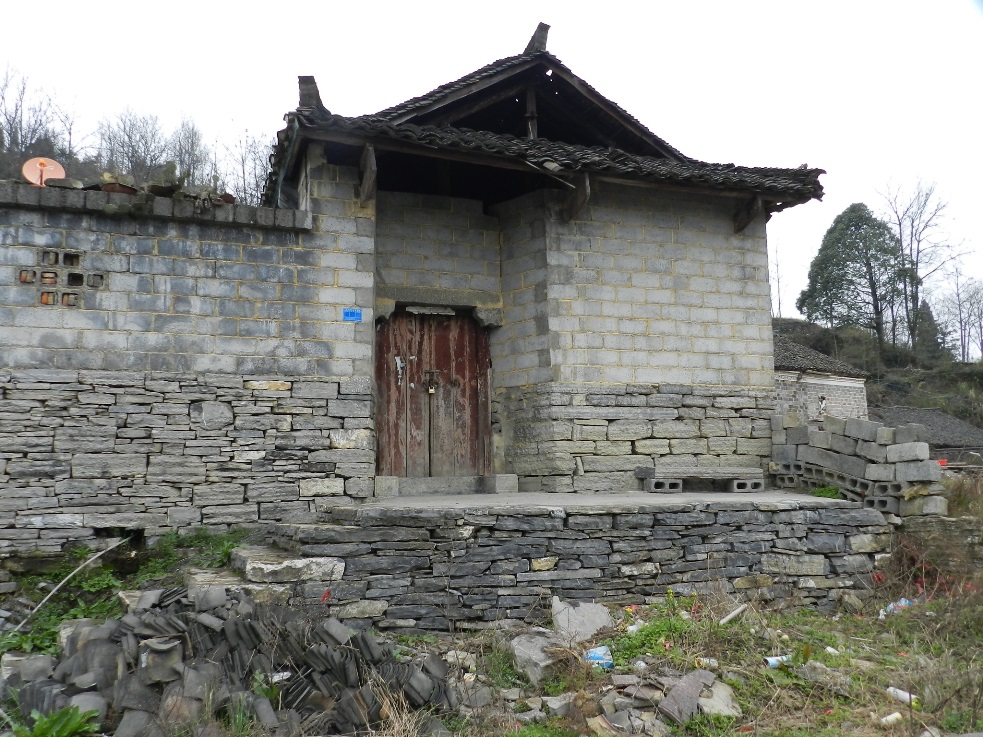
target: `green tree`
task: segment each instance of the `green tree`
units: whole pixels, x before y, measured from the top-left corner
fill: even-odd
[[[877,338],[879,350],[883,353],[886,333],[886,315],[890,315],[892,306],[897,298],[901,271],[896,240],[889,226],[877,218],[863,203],[854,203],[838,215],[824,236],[820,249],[810,266],[807,285],[796,302],[796,308],[811,321],[821,323],[831,328],[850,326],[862,327],[871,330]]]

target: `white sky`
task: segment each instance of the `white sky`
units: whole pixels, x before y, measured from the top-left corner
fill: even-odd
[[[166,2],[49,0],[3,6],[0,70],[8,64],[78,113],[82,128],[94,129],[98,120],[129,106],[139,114],[157,114],[167,130],[187,115],[214,141],[233,143],[243,130],[270,135],[282,125],[282,114],[297,106],[297,75],[315,74],[326,107],[346,116],[372,112],[425,92],[499,58],[520,53],[540,20],[552,25],[547,48],[583,78],[685,154],[704,160],[752,166],[812,166],[824,168],[825,198],[775,215],[768,228],[772,255],[780,263],[782,315],[794,315],[794,301],[806,282],[808,267],[830,222],[849,204],[860,201],[880,211],[880,192],[891,183],[908,186],[920,179],[935,184],[948,203],[947,231],[965,252],[964,274],[983,279],[983,226],[977,214],[983,198],[983,94],[983,0],[826,0],[822,2],[743,0],[536,1],[452,2],[374,0],[211,3],[185,0]]]

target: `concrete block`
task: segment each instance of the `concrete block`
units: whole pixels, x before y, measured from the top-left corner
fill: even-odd
[[[855,418],[850,418],[846,422],[845,434],[849,437],[867,441],[876,442],[877,436],[877,430],[883,427],[884,424]]]
[[[863,478],[872,481],[893,481],[895,476],[895,468],[894,464],[867,464]]]
[[[659,478],[647,478],[643,480],[643,491],[651,493],[678,493],[683,491],[683,479]]]
[[[928,460],[921,461],[905,462],[896,464],[895,469],[896,480],[903,482],[931,482],[938,481],[941,477],[941,468],[936,461]]]
[[[882,445],[890,445],[896,443],[895,434],[895,428],[883,427],[878,429],[877,433],[876,442]]]
[[[830,451],[847,455],[852,455],[856,453],[857,444],[857,440],[839,434],[831,433],[830,440]]]
[[[948,511],[948,503],[946,498],[941,496],[921,496],[910,499],[900,499],[900,517],[935,515],[945,516]]]
[[[759,479],[733,479],[728,484],[728,491],[733,493],[740,492],[752,492],[764,490],[764,481]]]
[[[810,428],[807,426],[800,426],[786,429],[787,444],[794,445],[809,444],[810,440]]]
[[[893,497],[866,496],[863,501],[864,507],[876,510],[885,513],[898,515],[900,507],[901,500]]]
[[[915,423],[910,423],[895,429],[895,444],[902,444],[914,442],[928,442],[926,426]]]
[[[911,461],[920,461],[929,459],[929,447],[928,443],[920,442],[910,442],[887,446],[886,451],[886,458],[888,463],[895,463]]]
[[[865,441],[858,441],[856,451],[858,455],[877,464],[882,464],[886,462],[894,463],[888,457],[888,449],[884,446],[873,442]]]
[[[846,421],[845,419],[827,416],[823,420],[823,425],[825,430],[837,435],[842,435],[845,433],[846,425]]]
[[[814,447],[825,449],[830,449],[831,445],[831,434],[829,431],[810,429],[808,443]]]
[[[790,412],[782,415],[782,427],[787,430],[793,428],[800,426],[800,420],[798,414],[794,412]]]

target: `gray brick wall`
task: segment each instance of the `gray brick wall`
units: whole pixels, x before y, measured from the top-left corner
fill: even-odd
[[[820,396],[826,397],[826,413],[835,417],[868,419],[868,407],[864,380],[845,377],[831,377],[790,372],[776,372],[775,376],[777,401],[776,410],[782,414],[795,413],[803,422],[820,418]]]
[[[501,289],[499,245],[499,224],[497,218],[483,214],[483,204],[479,201],[454,198],[379,191],[377,198],[376,271],[379,283],[391,286],[426,287],[447,290],[470,290],[484,294],[489,304],[499,304]]]
[[[94,192],[46,190],[4,182],[0,189],[0,339],[6,348],[0,365],[20,369],[157,370],[293,376],[350,376],[371,370],[372,270],[358,260],[372,253],[372,218],[352,209],[354,172],[323,166],[312,176],[312,213],[261,208],[213,208],[205,219],[182,207],[191,203],[157,197],[148,212],[134,212],[129,196]],[[366,325],[342,322],[343,308],[363,306]],[[34,198],[24,205],[22,193]]]
[[[760,218],[740,234],[733,234],[732,200],[668,193],[598,182],[589,203],[572,223],[549,219],[549,315],[556,380],[623,384],[671,382],[679,384],[772,387],[773,352],[770,318],[770,300],[764,218]]]

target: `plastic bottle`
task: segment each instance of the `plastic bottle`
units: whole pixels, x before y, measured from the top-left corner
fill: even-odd
[[[895,700],[904,704],[909,704],[915,709],[920,709],[921,705],[920,699],[913,694],[894,687],[890,687],[886,689],[887,694]]]

